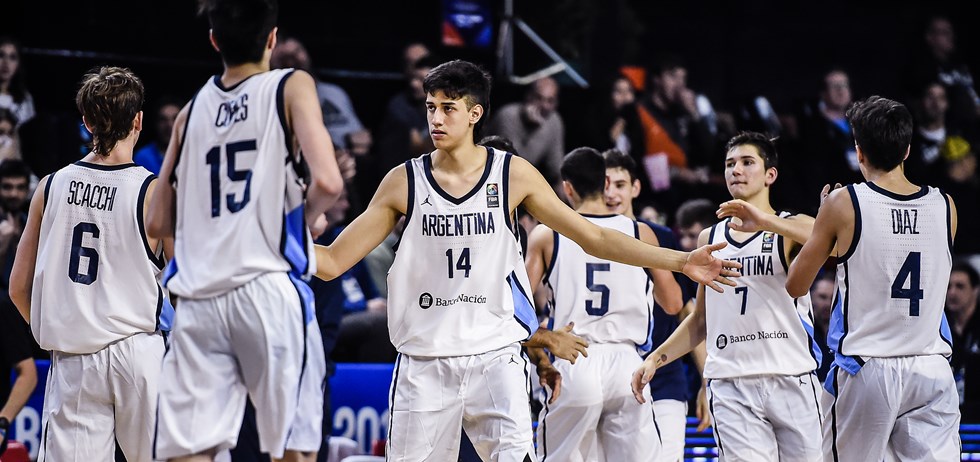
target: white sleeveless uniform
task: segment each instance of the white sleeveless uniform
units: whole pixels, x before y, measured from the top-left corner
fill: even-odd
[[[553,364],[562,375],[562,395],[552,404],[547,403],[548,396],[544,396],[544,408],[539,417],[537,450],[540,460],[587,461],[599,449],[607,461],[655,461],[662,447],[650,404],[638,404],[627,386],[633,373],[643,363],[639,352],[649,351],[653,322],[652,281],[645,269],[589,256],[575,241],[554,232],[553,254],[544,279],[553,294],[550,306],[552,327],[562,327],[574,321],[573,333],[589,341],[589,356],[579,358],[574,365],[565,360],[556,359]],[[583,216],[597,225],[639,238],[638,222],[621,215]],[[645,398],[650,402],[649,387],[644,387]]]
[[[43,349],[51,350],[52,362],[46,389],[42,419],[46,434],[38,460],[111,460],[116,439],[130,461],[150,461],[156,401],[145,397],[154,396],[165,346],[162,331],[169,330],[174,312],[156,279],[164,264],[161,248],[151,248],[144,232],[144,202],[148,186],[155,176],[133,163],[108,166],[79,161],[52,174],[44,190],[45,204],[41,221],[31,303],[31,328]]]
[[[534,453],[530,421],[528,369],[518,342],[528,338],[538,326],[516,228],[508,207],[510,154],[488,150],[483,177],[463,197],[455,198],[443,190],[433,178],[431,153],[405,162],[408,185],[408,209],[404,229],[389,276],[388,326],[392,342],[401,354],[395,366],[391,391],[391,413],[387,453],[390,460],[456,460],[461,424],[483,459],[521,462]]]
[[[785,290],[788,266],[785,255],[785,237],[772,232],[760,231],[738,242],[725,220],[711,227],[709,243],[727,242],[728,246],[716,252],[718,258],[741,262],[741,277],[735,279],[737,287],[726,287],[724,293],[705,289],[707,359],[703,376],[709,380],[708,391],[714,424],[714,433],[723,460],[822,460],[820,436],[820,418],[817,380],[813,372],[820,363],[821,352],[813,338],[813,320],[809,295],[793,299]]]
[[[847,187],[855,212],[854,236],[850,248],[838,259],[837,272],[838,291],[830,321],[828,344],[836,353],[834,366],[824,385],[830,393],[825,409],[824,450],[828,460],[878,460],[882,458],[907,461],[922,460],[959,460],[959,408],[955,384],[947,359],[951,353],[951,335],[944,313],[945,295],[952,263],[951,211],[945,193],[924,185],[919,192],[909,195],[898,195],[869,182]]]
[[[164,275],[166,287],[182,298],[171,347],[164,361],[156,454],[160,458],[183,456],[211,448],[226,449],[235,446],[247,392],[255,405],[261,450],[279,458],[286,449],[305,451],[320,449],[322,409],[321,387],[326,373],[319,328],[313,321],[312,291],[303,280],[315,266],[311,241],[304,217],[300,158],[292,150],[292,135],[286,124],[283,90],[292,69],[258,73],[227,89],[216,76],[209,80],[191,101],[173,176],[169,179],[176,188],[175,256]]]

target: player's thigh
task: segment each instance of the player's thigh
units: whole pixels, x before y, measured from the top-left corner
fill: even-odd
[[[326,378],[326,368],[325,359],[319,327],[314,321],[306,325],[306,356],[305,363],[300,381],[299,400],[296,414],[291,425],[289,436],[286,443],[286,449],[306,452],[318,450],[321,446],[321,442],[323,438],[324,400],[324,390]]]
[[[603,378],[602,391],[603,403],[598,432],[598,437],[607,460],[620,460],[653,461],[660,454],[661,440],[654,421],[649,387],[644,387],[645,404],[637,402],[629,386],[633,372],[641,365],[642,360],[632,347],[621,345],[612,345],[597,358],[601,364],[601,370],[595,373]]]
[[[822,393],[815,375],[811,373],[798,376],[785,376],[771,377],[771,392],[765,402],[766,414],[774,429],[780,460],[809,461],[818,462],[823,460],[819,402],[818,393]]]
[[[393,371],[389,405],[390,411],[386,450],[390,461],[454,460],[457,456],[462,427],[463,404],[460,398],[459,364],[462,358],[419,358],[406,355],[399,355]]]
[[[537,454],[541,460],[566,460],[572,462],[592,459],[590,455],[596,452],[597,439],[596,432],[602,412],[603,398],[601,361],[594,354],[589,357],[580,357],[574,365],[567,361],[558,359],[553,364],[562,376],[561,393],[554,403],[545,403],[544,408],[539,414],[539,423],[537,429]]]
[[[884,455],[889,437],[897,417],[899,397],[898,393],[899,377],[895,370],[873,357],[854,375],[837,367],[832,368],[828,377],[829,394],[822,405],[823,419],[823,451],[825,460],[881,460]]]
[[[42,420],[42,439],[38,461],[105,460],[112,460],[115,448],[113,437],[114,420],[109,387],[106,377],[109,362],[105,350],[86,355],[75,355],[53,352],[45,391]]]
[[[947,362],[941,355],[908,358],[909,367],[906,373],[902,408],[890,437],[889,451],[897,461],[955,460],[960,455],[960,439],[959,432],[960,414],[954,380]]]
[[[156,417],[158,384],[165,348],[164,339],[161,333],[143,333],[134,335],[109,347],[111,366],[109,375],[115,404],[114,408],[116,424],[115,429],[116,439],[127,459],[132,462],[150,461],[152,457],[152,442]]]
[[[469,380],[464,396],[463,422],[466,432],[478,453],[487,461],[493,453],[496,460],[521,462],[527,457],[534,458],[533,436],[530,418],[529,393],[529,363],[517,343],[504,348],[476,356],[471,366]]]
[[[683,459],[683,451],[685,446],[687,405],[685,401],[671,399],[653,400],[654,417],[662,444],[662,448],[660,456],[657,460],[661,462],[677,462]]]
[[[719,449],[720,460],[729,462],[742,461],[777,461],[777,449],[775,443],[775,436],[769,423],[762,419],[757,384],[748,379],[719,379],[710,381],[707,390],[710,411],[712,416],[714,436]]]

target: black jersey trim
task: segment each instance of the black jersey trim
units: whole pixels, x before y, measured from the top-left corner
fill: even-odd
[[[296,163],[294,156],[292,138],[292,133],[288,124],[284,98],[284,88],[287,81],[296,71],[289,71],[282,77],[277,86],[276,97],[277,113],[284,136],[284,141],[287,154],[287,163]]]
[[[80,160],[74,163],[74,165],[86,168],[103,171],[115,171],[137,166],[137,164],[131,162],[129,163],[109,165],[98,164]]]
[[[435,179],[432,173],[432,154],[427,154],[422,156],[424,173],[433,190],[442,197],[448,201],[456,205],[460,205],[479,192],[489,177],[491,172],[494,156],[494,150],[491,148],[487,148],[487,157],[482,176],[469,192],[458,198],[454,197],[444,190],[441,187]]]
[[[144,210],[145,197],[151,182],[156,179],[156,175],[150,174],[144,179],[139,192],[136,207],[136,217],[138,228],[145,251],[149,260],[159,269],[163,269],[166,263],[163,256],[157,256],[155,252],[151,247],[146,235],[145,225]]]
[[[762,230],[758,231],[743,241],[740,242],[734,238],[731,234],[731,228],[727,226],[730,221],[731,223],[731,218],[727,218],[727,219],[720,223],[724,228],[724,235],[727,241],[732,245],[740,249],[744,247],[752,241],[764,232]]]
[[[43,194],[44,202],[42,209],[42,216],[44,211],[46,211],[49,201],[50,188],[54,178],[57,172],[52,172],[48,177],[45,185],[44,186],[44,190]]]
[[[224,92],[229,92],[234,90],[244,83],[249,80],[253,77],[260,74],[265,72],[258,72],[260,73],[253,74],[230,86],[226,88],[221,81],[221,75],[217,74],[213,76],[212,81],[218,89]]]
[[[928,194],[929,188],[926,186],[920,186],[920,190],[912,194],[904,195],[889,191],[869,181],[865,183],[871,190],[878,193],[893,199],[901,201],[908,201],[920,198]]]
[[[778,256],[783,268],[784,268],[784,272],[788,275],[788,262],[786,258],[785,251],[785,241],[784,236],[776,234]]]
[[[838,258],[838,262],[846,262],[854,253],[860,240],[862,228],[862,222],[860,205],[856,193],[856,191],[853,184],[846,186],[854,209],[854,229],[851,243],[845,254]],[[872,183],[866,183],[869,185]]]
[[[947,238],[948,248],[951,255],[953,254],[954,237],[951,222],[952,211],[949,196],[940,188],[940,193],[944,201],[946,209],[946,218]]]
[[[556,264],[559,248],[559,233],[553,230],[553,236],[552,255],[549,262],[544,275],[543,281],[550,284],[550,276]]]
[[[389,419],[387,439],[389,445],[391,441],[394,420],[393,417],[395,411],[394,404],[395,395],[398,384],[401,365],[403,357],[407,359],[410,358],[399,353],[396,359],[393,375],[392,383],[389,396]]]
[[[183,149],[186,144],[186,140],[191,119],[192,112],[199,93],[198,91],[191,100],[188,106],[188,110],[185,121],[184,128],[181,134],[180,143],[177,147],[174,163],[171,171],[170,176],[167,180],[172,185],[179,181],[176,172],[182,155]]]

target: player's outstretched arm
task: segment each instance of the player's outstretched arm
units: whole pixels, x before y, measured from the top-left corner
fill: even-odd
[[[640,267],[657,268],[684,273],[696,281],[705,283],[716,290],[721,290],[718,284],[735,285],[727,278],[737,276],[735,269],[740,268],[739,264],[714,258],[710,252],[724,247],[724,243],[706,247],[690,253],[681,252],[649,245],[615,230],[597,226],[579,215],[561,201],[538,171],[522,158],[514,157],[510,165],[511,209],[523,204],[531,214],[541,222],[576,242],[588,253],[597,257]]]
[[[574,327],[574,322],[569,324],[557,330],[553,331],[543,327],[536,330],[529,339],[524,342],[524,346],[528,348],[545,348],[558,358],[564,359],[574,364],[579,354],[588,357],[587,349],[588,345],[587,341],[576,335],[571,332]]]
[[[776,233],[803,245],[809,238],[813,227],[814,219],[808,215],[799,214],[786,217],[781,217],[763,212],[753,205],[740,199],[736,199],[722,203],[716,213],[719,218],[725,218],[730,217],[739,219],[729,222],[728,227],[734,230],[748,232],[767,231]]]
[[[297,70],[287,79],[284,90],[284,101],[289,125],[294,133],[310,171],[310,182],[308,186],[305,206],[306,222],[311,225],[315,223],[319,217],[325,213],[341,194],[344,184],[335,156],[332,140],[324,125],[314,80],[306,71]]]
[[[408,207],[408,184],[407,173],[403,164],[391,170],[382,181],[366,210],[349,224],[330,246],[315,245],[317,265],[316,277],[325,280],[331,280],[341,275],[355,264],[360,261],[372,250],[382,243],[394,228],[400,216],[406,214]]]
[[[838,238],[848,223],[853,234],[854,210],[848,191],[844,189],[839,189],[832,192],[820,207],[813,228],[811,235],[798,255],[790,265],[785,287],[790,295],[795,298],[805,295],[811,286],[820,268],[825,262],[835,248],[840,249],[837,245]]]
[[[25,320],[30,324],[31,300],[37,253],[39,243],[40,227],[44,209],[45,191],[49,187],[50,176],[45,176],[38,184],[30,204],[28,216],[16,253],[9,280],[9,297]]]
[[[190,104],[189,102],[181,110],[176,117],[171,136],[161,168],[159,177],[163,181],[158,181],[153,193],[148,195],[151,199],[149,208],[146,218],[146,231],[149,237],[159,239],[170,238],[174,237],[176,208],[175,201],[175,191],[173,187],[174,171],[179,154],[182,146],[183,134],[187,121]]]
[[[683,298],[681,288],[674,276],[669,271],[661,269],[650,268],[649,271],[652,277],[654,284],[654,296],[655,300],[663,309],[667,314],[674,315],[678,314],[683,307]],[[659,240],[654,232],[649,226],[644,223],[638,223],[640,240],[651,245],[660,246]]]
[[[554,232],[547,226],[543,224],[538,224],[530,233],[528,237],[528,243],[527,254],[525,258],[525,263],[529,280],[531,285],[530,289],[532,293],[536,292],[539,288],[545,274],[548,270],[552,255],[554,243]]]

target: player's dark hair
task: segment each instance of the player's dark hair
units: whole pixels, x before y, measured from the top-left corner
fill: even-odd
[[[605,168],[608,169],[620,168],[625,170],[628,174],[631,182],[638,179],[637,173],[637,166],[635,160],[629,155],[616,148],[612,148],[602,152],[605,163]]]
[[[215,40],[225,65],[235,65],[261,61],[269,33],[275,28],[278,16],[278,0],[202,0],[199,12],[207,16]]]
[[[483,115],[474,127],[474,135],[479,134],[490,113],[490,106],[491,76],[479,66],[463,60],[453,60],[439,65],[431,69],[423,81],[423,89],[426,94],[433,94],[438,91],[442,91],[446,96],[452,99],[464,98],[468,110],[477,104],[483,106]]]
[[[902,163],[909,148],[913,130],[912,116],[907,108],[901,103],[878,96],[872,96],[866,99],[854,102],[847,110],[845,115],[851,127],[856,143],[872,167],[884,171],[890,171]]]
[[[0,163],[0,180],[11,178],[22,178],[29,181],[32,173],[28,165],[23,160],[17,159],[7,159]]]
[[[489,147],[498,150],[516,155],[519,155],[510,140],[505,137],[497,135],[490,135],[481,139],[477,144]]]
[[[580,147],[573,150],[564,156],[560,169],[560,173],[563,180],[569,182],[576,193],[583,199],[594,197],[603,194],[605,187],[605,172],[606,166],[603,157],[596,149],[588,147]]]
[[[676,212],[676,224],[678,228],[689,228],[696,224],[700,224],[703,228],[707,228],[715,224],[718,220],[715,213],[717,206],[708,199],[694,199],[683,202]]]
[[[92,141],[94,153],[106,157],[117,143],[127,137],[133,128],[134,119],[141,110],[144,102],[144,89],[142,81],[129,69],[117,67],[103,66],[92,70],[84,76],[76,96],[76,104],[86,123],[92,129]]]
[[[743,131],[734,136],[726,143],[725,150],[726,154],[738,146],[747,145],[755,146],[763,161],[765,169],[774,168],[778,166],[778,156],[773,139],[759,132]]]
[[[961,259],[955,259],[952,264],[951,273],[956,272],[962,272],[966,273],[969,280],[971,288],[976,288],[980,283],[980,276],[977,271],[967,260]]]

